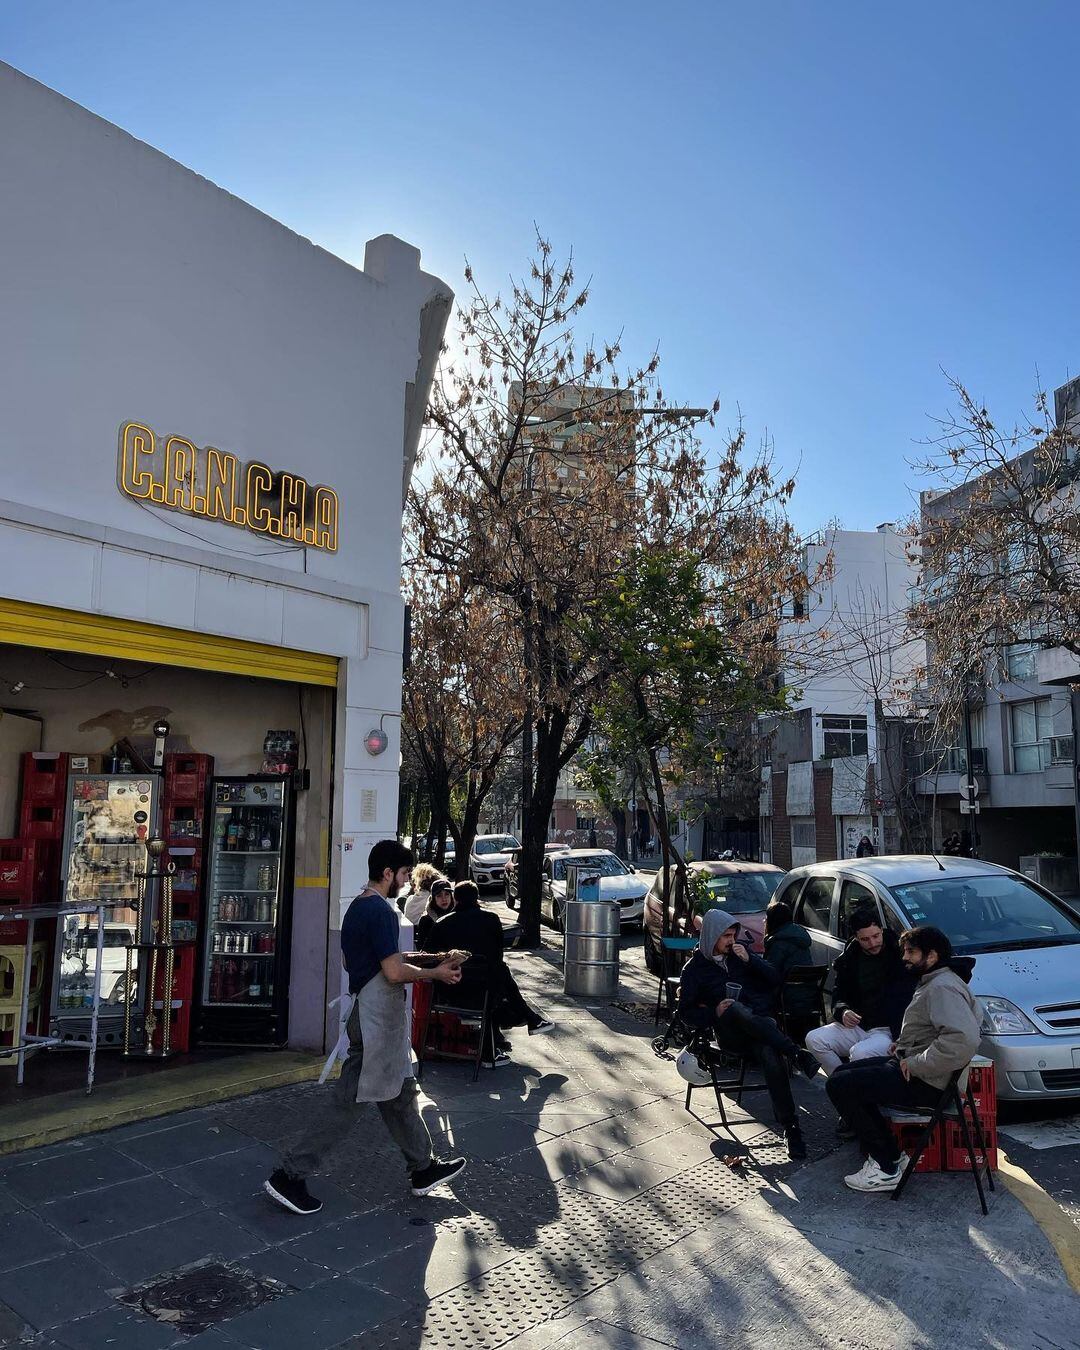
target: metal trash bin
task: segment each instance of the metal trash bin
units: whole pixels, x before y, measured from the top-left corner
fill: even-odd
[[[571,995],[613,999],[617,995],[619,976],[620,906],[615,902],[598,900],[594,901],[569,901],[566,906],[564,945],[564,992]]]

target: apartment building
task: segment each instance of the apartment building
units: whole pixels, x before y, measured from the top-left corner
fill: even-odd
[[[760,805],[761,857],[785,867],[854,855],[864,834],[879,853],[899,851],[905,841],[898,814],[903,785],[902,738],[895,730],[902,721],[912,674],[924,660],[924,644],[910,640],[905,629],[910,590],[916,580],[907,538],[888,522],[871,531],[829,529],[805,546],[804,570],[809,587],[805,594],[788,598],[780,640],[785,655],[781,681],[794,692],[789,712],[758,719],[762,764]]]

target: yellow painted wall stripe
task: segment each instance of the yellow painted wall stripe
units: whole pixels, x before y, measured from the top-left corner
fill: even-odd
[[[305,888],[329,888],[329,876],[317,877],[319,876],[307,877],[302,877],[298,876],[294,878],[294,886]]]
[[[259,643],[7,599],[0,599],[0,641],[17,645],[81,653],[335,688],[338,676],[338,658]]]

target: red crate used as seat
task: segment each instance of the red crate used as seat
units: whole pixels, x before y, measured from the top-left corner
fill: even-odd
[[[941,1172],[945,1167],[941,1130],[935,1129],[914,1170],[918,1172]],[[913,1152],[925,1129],[925,1124],[905,1121],[889,1121],[895,1139],[902,1152],[910,1156]]]
[[[27,752],[22,757],[22,804],[30,802],[59,805],[63,805],[66,793],[68,768],[68,754],[62,753]]]
[[[970,1171],[971,1163],[970,1155],[965,1145],[960,1125],[954,1121],[947,1121],[944,1126],[945,1134],[945,1169],[949,1171]],[[982,1132],[988,1155],[990,1171],[998,1170],[998,1147],[996,1121],[989,1121],[981,1117]],[[969,1115],[968,1126],[973,1142],[975,1138],[974,1124]],[[981,1164],[983,1159],[977,1152],[977,1161]]]

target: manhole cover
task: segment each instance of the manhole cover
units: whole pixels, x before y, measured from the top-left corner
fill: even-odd
[[[267,1277],[259,1276],[232,1263],[203,1261],[136,1287],[120,1295],[119,1302],[139,1309],[160,1322],[168,1324],[180,1332],[192,1335],[293,1291],[290,1286]]]

